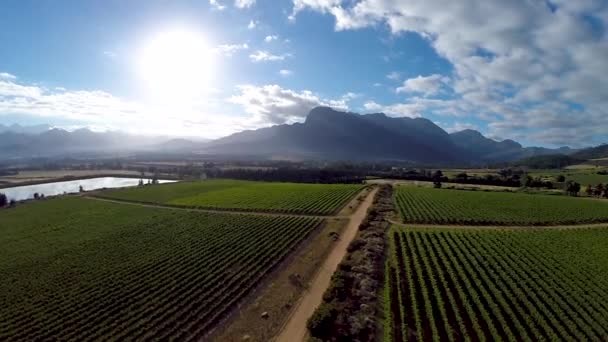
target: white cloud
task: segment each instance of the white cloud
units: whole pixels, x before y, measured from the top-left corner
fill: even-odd
[[[281,69],[279,72],[280,75],[286,77],[288,77],[292,75],[294,73],[290,70],[286,69]]]
[[[256,2],[256,0],[235,0],[234,5],[235,3],[235,7],[242,9],[252,7]]]
[[[289,57],[291,57],[291,54],[289,54],[275,55],[267,51],[259,50],[249,55],[250,59],[254,62],[275,61],[280,61],[284,60]]]
[[[185,105],[146,103],[131,101],[100,90],[85,91],[81,90],[70,90],[60,87],[49,89],[40,86],[24,84],[16,82],[17,77],[5,77],[0,78],[0,122],[3,115],[26,115],[44,117],[52,125],[57,118],[62,122],[74,122],[74,125],[124,131],[143,134],[182,135],[201,136],[211,138],[222,136],[245,129],[259,128],[261,124],[252,122],[252,117],[234,116],[225,115],[227,103],[212,97],[208,97]]]
[[[306,8],[311,8],[311,9],[325,13],[331,9],[338,5],[343,1],[339,0],[293,0],[293,9],[292,14],[288,17],[290,21],[291,20],[295,20],[297,13]]]
[[[112,51],[106,50],[107,51],[103,51],[103,53],[106,57],[111,58],[116,58],[117,56],[117,54],[116,53]]]
[[[236,52],[249,49],[249,48],[248,44],[244,43],[242,44],[225,44],[217,46],[214,50],[214,52],[225,56],[229,57],[233,56]]]
[[[218,0],[209,0],[209,3],[212,7],[213,8],[220,11],[224,10],[226,7],[226,6],[221,4]]]
[[[518,125],[490,125],[503,137],[517,134],[517,128],[534,119],[533,111],[564,106],[557,114],[566,122],[585,122],[587,127],[577,128],[577,132],[591,143],[604,139],[608,130],[608,80],[605,76],[608,64],[608,2],[601,0],[569,1],[485,0],[482,5],[478,0],[449,1],[445,0],[413,0],[405,1],[383,0],[294,0],[292,17],[305,8],[334,16],[336,30],[347,30],[385,24],[393,33],[414,32],[426,39],[439,55],[452,64],[449,87],[453,89],[453,96],[460,101],[459,107],[467,107],[478,116],[500,122],[518,123]],[[569,127],[543,126],[536,130],[562,130],[565,137],[574,137]],[[559,139],[549,139],[547,134],[536,134],[546,142],[553,143]],[[428,85],[421,94],[431,94],[438,90]],[[404,85],[403,91],[410,91]]]
[[[299,92],[292,90],[283,88],[277,85],[266,85],[262,86],[242,85],[237,88],[240,94],[231,97],[230,102],[241,105],[246,112],[255,115],[256,122],[278,124],[298,122],[303,120],[312,108],[319,106],[329,106],[341,110],[347,110],[348,108],[344,99],[333,100],[323,99],[318,95],[308,90],[304,90]]]
[[[250,20],[250,21],[247,27],[250,30],[252,30],[256,28],[259,23],[259,21]]]
[[[426,96],[430,96],[435,95],[439,93],[443,85],[448,81],[446,77],[436,74],[425,77],[419,75],[419,77],[407,79],[403,82],[403,86],[397,88],[396,91],[398,93],[420,93]]]
[[[368,101],[364,104],[364,108],[369,111],[378,112],[382,112],[388,115],[398,117],[420,117],[425,115],[429,110],[441,115],[461,116],[463,109],[458,107],[458,104],[451,100],[432,99],[416,97],[412,97],[403,103],[398,103],[387,105],[383,105],[373,101]]]
[[[0,75],[0,80],[8,80],[13,81],[11,80],[16,80],[16,76],[13,75],[9,73],[3,72],[1,72]]]
[[[276,35],[269,35],[265,37],[264,41],[268,43],[278,39],[278,36]]]
[[[401,76],[399,72],[395,71],[393,71],[386,75],[387,80],[388,79],[391,80],[396,81],[400,80]]]

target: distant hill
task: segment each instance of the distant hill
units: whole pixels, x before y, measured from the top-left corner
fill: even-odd
[[[176,139],[136,136],[120,132],[94,132],[87,129],[79,129],[72,132],[43,125],[32,127],[13,125],[0,127],[0,158],[25,158],[50,157],[80,154],[126,152],[138,152],[172,154],[204,154],[231,157],[313,160],[396,161],[422,165],[489,165],[501,162],[508,162],[541,155],[570,154],[577,152],[568,148],[552,149],[537,147],[524,147],[512,140],[495,141],[474,130],[466,130],[450,134],[426,118],[390,117],[382,113],[361,115],[356,113],[337,111],[328,107],[317,107],[311,110],[303,123],[287,124],[240,132],[212,141],[202,141],[198,139]]]
[[[65,130],[55,128],[37,134],[21,133],[16,133],[12,131],[6,131],[0,134],[0,158],[22,158],[45,157],[61,156],[69,154],[94,153],[104,152],[127,151],[132,151],[153,146],[160,143],[166,139],[136,136],[120,132],[94,132],[87,129],[81,129],[70,132]]]
[[[562,147],[558,149],[551,149],[540,147],[524,147],[519,143],[509,139],[501,141],[497,141],[492,139],[487,138],[479,132],[474,130],[467,129],[462,131],[450,134],[452,141],[458,146],[468,151],[474,155],[476,160],[487,162],[505,162],[538,156],[558,154],[568,155],[577,151],[566,147]]]
[[[565,167],[571,165],[575,165],[584,162],[584,159],[579,159],[572,156],[561,154],[555,154],[551,155],[546,155],[530,157],[519,160],[510,164],[511,166],[515,166],[526,167],[534,169],[557,169]]]
[[[210,142],[206,149],[208,153],[241,155],[276,156],[298,156],[302,158],[344,159],[357,160],[397,160],[431,164],[449,164],[486,163],[500,161],[511,161],[537,155],[562,153],[570,153],[570,149],[556,150],[535,147],[525,148],[513,140],[496,141],[485,137],[477,131],[469,130],[449,134],[431,121],[423,118],[389,117],[382,113],[362,115],[337,111],[327,107],[318,107],[311,110],[304,123],[298,123],[291,125],[281,125],[238,133]]]
[[[588,148],[584,149],[577,152],[572,155],[573,157],[586,160],[593,159],[608,158],[608,144],[604,144],[596,147]]]
[[[20,124],[4,125],[0,124],[0,133],[10,132],[14,133],[23,134],[39,134],[47,131],[52,128],[50,125],[46,124],[26,126],[18,125]]]

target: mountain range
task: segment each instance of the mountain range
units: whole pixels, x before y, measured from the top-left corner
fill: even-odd
[[[317,107],[311,110],[304,122],[290,125],[280,125],[249,131],[240,132],[211,142],[205,146],[205,151],[218,154],[273,156],[298,156],[304,159],[311,158],[350,160],[396,160],[430,164],[475,164],[517,160],[526,157],[551,154],[568,154],[575,151],[569,148],[551,149],[539,147],[525,147],[512,140],[497,141],[484,137],[481,133],[469,129],[450,134],[426,118],[390,117],[382,113],[378,113],[362,115],[354,113],[337,111],[328,107]]]
[[[327,107],[317,107],[311,110],[303,123],[286,124],[239,132],[216,140],[204,142],[181,139],[142,137],[119,132],[93,132],[87,129],[81,129],[70,132],[44,125],[34,128],[18,126],[0,126],[0,158],[55,156],[79,153],[126,151],[133,152],[194,153],[237,157],[309,160],[401,161],[416,164],[463,165],[484,165],[499,162],[507,162],[535,156],[559,154],[567,155],[578,151],[567,147],[552,149],[540,147],[525,147],[512,140],[495,141],[484,136],[479,132],[469,129],[450,134],[426,118],[391,117],[381,113],[360,115],[355,113],[338,111]]]

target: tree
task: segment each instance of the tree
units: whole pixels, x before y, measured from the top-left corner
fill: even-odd
[[[79,192],[84,192],[85,191],[82,185],[80,185],[79,188]]]
[[[38,200],[40,197],[38,193],[36,191],[33,196],[35,200]]]
[[[6,206],[8,202],[8,198],[7,197],[4,193],[0,193],[0,208]]]
[[[598,197],[601,197],[603,193],[608,187],[603,187],[605,186],[601,183],[597,184],[595,189],[594,191],[594,195]]]
[[[433,175],[433,182],[434,188],[440,188],[442,187],[441,180],[442,176],[443,178],[443,174],[441,170],[437,170]]]
[[[581,188],[580,184],[576,182],[571,181],[567,181],[565,184],[564,189],[567,194],[571,196],[578,196],[579,193]]]
[[[563,175],[559,175],[558,177],[557,175],[556,181],[562,183],[560,182],[565,182],[565,176]]]
[[[466,180],[468,179],[468,174],[465,172],[463,172],[458,174],[457,173],[456,178]]]
[[[590,197],[594,195],[594,190],[592,185],[589,185],[587,186],[585,191],[586,195]]]

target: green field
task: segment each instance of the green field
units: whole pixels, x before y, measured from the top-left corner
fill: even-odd
[[[608,201],[576,198],[563,196],[537,195],[518,193],[434,189],[408,186],[398,186],[395,192],[396,205],[404,222],[415,223],[446,224],[497,225],[540,225],[589,223],[608,222]]]
[[[423,228],[413,229],[393,227],[389,235],[389,257],[386,263],[384,300],[385,306],[384,341],[500,341],[504,340],[523,341],[555,340],[564,341],[602,341],[608,336],[608,242],[608,228],[560,230],[542,229],[510,230],[476,229],[442,229]]]
[[[105,191],[99,195],[103,197],[124,200],[159,203],[169,205],[218,209],[248,210],[295,213],[319,214],[326,215],[334,213],[340,209],[346,202],[362,189],[362,185],[328,184],[274,183],[227,180],[210,180],[210,181],[175,183],[135,188]]]
[[[73,197],[66,197],[21,205],[13,209],[0,210],[0,341],[68,340],[80,341],[91,340],[113,341],[136,340],[198,340],[242,298],[301,241],[320,224],[321,220],[307,217],[278,217],[235,214],[220,214],[141,207]]]

